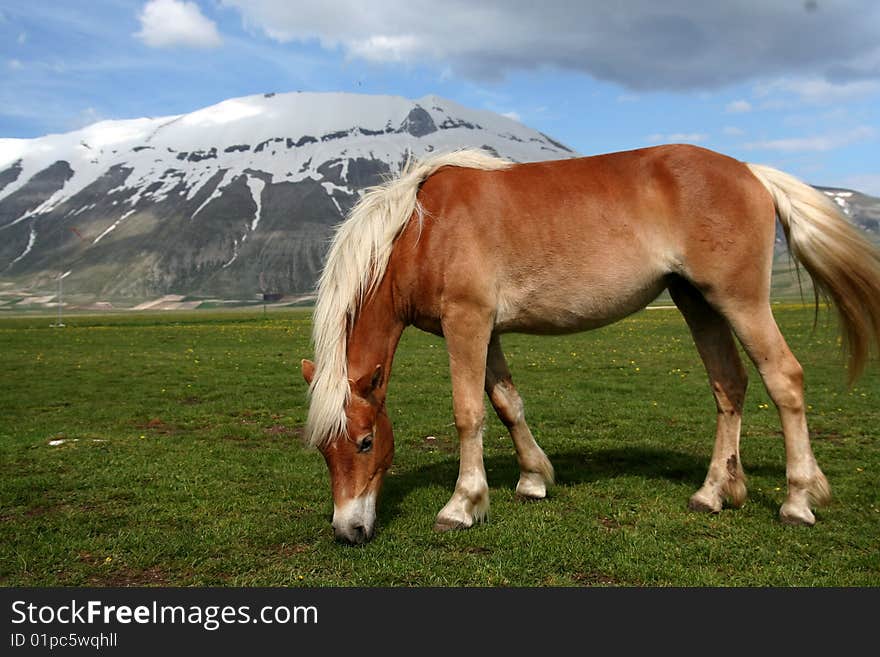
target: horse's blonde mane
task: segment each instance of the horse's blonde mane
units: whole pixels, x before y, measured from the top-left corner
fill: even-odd
[[[305,436],[310,445],[317,446],[346,433],[345,408],[350,395],[346,360],[348,328],[363,300],[383,278],[394,241],[413,215],[422,221],[422,209],[417,200],[419,185],[440,167],[451,166],[489,170],[498,170],[510,166],[510,162],[490,156],[479,150],[461,150],[435,155],[420,161],[408,161],[400,175],[381,185],[368,189],[337,229],[330,246],[323,271],[319,279],[312,334],[315,352],[315,372],[309,390],[311,398]]]

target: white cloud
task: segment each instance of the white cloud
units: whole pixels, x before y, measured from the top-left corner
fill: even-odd
[[[727,104],[725,108],[725,112],[730,113],[746,113],[752,111],[752,104],[745,100],[737,100],[731,102]]]
[[[20,32],[17,38],[17,42],[20,46],[21,45],[25,44],[27,40],[27,33],[25,32]]]
[[[351,55],[375,62],[398,62],[407,60],[419,50],[419,44],[417,38],[411,35],[391,35],[377,34],[365,39],[351,42],[349,46]]]
[[[503,116],[517,122],[521,122],[521,115],[515,111],[510,111],[502,113],[502,117]]]
[[[667,134],[661,133],[655,133],[647,137],[647,141],[654,143],[697,143],[707,141],[710,135],[703,133],[671,133]]]
[[[141,30],[134,35],[150,47],[160,48],[180,46],[202,48],[218,47],[222,41],[215,23],[203,15],[199,7],[193,2],[181,0],[151,0],[144,5],[138,17],[141,24]]]
[[[8,68],[11,70],[19,70],[23,68],[23,65],[21,61],[17,59],[10,59],[7,63]]]
[[[765,106],[772,109],[785,107],[787,104],[779,95],[793,97],[798,102],[814,105],[825,105],[856,100],[880,93],[880,80],[862,79],[835,83],[823,78],[808,78],[790,79],[786,78],[760,84],[756,86],[755,93],[760,97],[766,97]]]
[[[749,142],[743,146],[748,150],[766,150],[788,152],[823,152],[833,150],[875,137],[877,131],[869,126],[860,126],[848,131],[803,137]]]

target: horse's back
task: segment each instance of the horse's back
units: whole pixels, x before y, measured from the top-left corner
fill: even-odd
[[[496,172],[452,167],[442,168],[425,181],[418,196],[426,214],[422,225],[409,227],[401,237],[402,253],[411,260],[406,269],[414,274],[412,283],[426,302],[439,309],[440,301],[482,303],[494,308],[498,330],[560,332],[590,328],[611,322],[642,308],[664,289],[667,275],[687,273],[689,263],[703,257],[703,251],[742,248],[732,234],[750,230],[750,222],[755,222],[749,198],[759,186],[738,161],[702,148],[672,145],[585,158],[522,164]]]

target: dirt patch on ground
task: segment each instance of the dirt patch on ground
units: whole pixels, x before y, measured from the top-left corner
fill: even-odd
[[[308,447],[304,426],[292,426],[281,424],[277,424],[269,427],[264,430],[267,435],[294,439],[304,446]]]
[[[811,431],[810,437],[814,440],[827,441],[834,443],[844,443],[847,439],[838,432],[819,429]]]
[[[31,518],[39,517],[55,510],[55,508],[43,506],[35,506],[27,509],[20,513],[6,513],[0,514],[0,522],[9,522],[20,521],[22,517]]]
[[[623,584],[620,580],[608,574],[597,571],[591,571],[587,572],[573,573],[572,578],[578,585],[585,586],[619,586]]]
[[[618,520],[604,516],[600,516],[598,519],[599,524],[607,531],[612,532],[621,529],[623,525]]]
[[[60,503],[39,503],[17,512],[11,512],[0,514],[0,522],[10,522],[21,521],[24,519],[32,519],[39,518],[46,515],[73,511],[77,512],[83,509],[87,511],[94,507],[88,506],[75,506],[70,504],[58,502]]]
[[[95,586],[118,587],[163,586],[171,585],[172,580],[165,570],[157,566],[153,566],[144,570],[122,569],[91,576],[87,580],[90,585]]]
[[[430,435],[422,438],[417,446],[424,451],[435,452],[435,451],[450,454],[459,453],[458,441],[448,436],[438,436]]]
[[[312,551],[312,546],[308,544],[299,543],[297,544],[283,544],[277,547],[273,552],[284,558],[289,558]]]
[[[293,437],[303,438],[304,434],[303,428],[291,427],[281,424],[276,424],[264,429],[264,433],[270,436]]]
[[[46,506],[38,506],[30,508],[24,511],[23,516],[30,518],[39,517],[49,513],[57,511],[61,509],[63,505],[52,506],[54,507]]]
[[[259,447],[263,445],[267,444],[261,437],[257,437],[239,434],[225,434],[220,437],[220,440],[228,441],[242,447],[250,449]]]
[[[150,431],[155,434],[162,435],[171,435],[179,432],[179,429],[173,425],[167,423],[157,417],[151,419],[144,423],[137,424],[136,426],[138,429]]]
[[[77,557],[79,561],[95,568],[96,572],[89,574],[86,581],[89,586],[122,587],[145,586],[166,586],[172,583],[172,578],[165,569],[157,565],[144,569],[137,569],[114,563],[111,557],[104,557],[87,552],[80,552]]]

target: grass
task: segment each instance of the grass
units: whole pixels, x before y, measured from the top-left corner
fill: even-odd
[[[674,310],[649,310],[602,330],[566,337],[505,336],[504,345],[534,433],[556,467],[558,483],[544,502],[521,503],[512,492],[519,475],[508,435],[490,410],[484,450],[492,500],[489,522],[466,531],[438,534],[432,530],[434,516],[450,496],[459,467],[444,342],[411,328],[405,333],[395,364],[388,401],[397,440],[396,464],[386,481],[375,541],[358,549],[334,543],[329,522],[332,506],[326,469],[320,454],[301,445],[301,428],[306,416],[305,386],[299,375],[299,359],[309,355],[309,311],[255,311],[65,316],[66,329],[50,329],[51,315],[0,320],[3,373],[0,383],[0,578],[2,585],[466,586],[880,586],[880,374],[875,364],[855,388],[847,389],[833,325],[823,313],[814,332],[812,307],[776,306],[777,319],[805,368],[813,447],[836,495],[813,528],[784,527],[776,520],[785,492],[784,453],[777,415],[752,368],[741,455],[750,484],[746,507],[708,516],[687,511],[686,502],[705,476],[714,437],[714,407],[701,364],[680,315]]]

